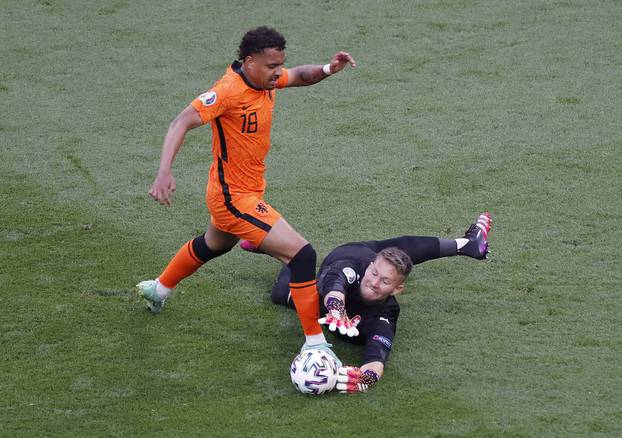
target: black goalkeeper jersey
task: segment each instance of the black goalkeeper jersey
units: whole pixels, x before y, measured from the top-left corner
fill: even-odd
[[[321,297],[321,313],[325,314],[324,298],[330,291],[338,291],[344,294],[347,315],[351,318],[357,315],[361,315],[361,321],[358,326],[359,336],[351,337],[335,332],[339,338],[350,342],[366,344],[363,363],[378,361],[385,363],[391,350],[396,332],[400,307],[394,296],[390,296],[382,303],[367,304],[362,299],[360,293],[360,283],[368,266],[382,249],[394,246],[408,253],[414,265],[440,256],[438,239],[431,237],[404,236],[385,240],[349,243],[335,248],[323,261],[319,271],[318,282],[318,291]]]
[[[357,315],[361,315],[361,321],[358,326],[359,336],[351,337],[334,332],[336,336],[346,341],[366,345],[362,364],[376,361],[385,363],[391,350],[396,332],[397,322],[400,312],[400,307],[394,296],[389,296],[385,302],[370,304],[363,302],[360,293],[360,283],[368,266],[382,249],[390,247],[397,247],[408,253],[414,265],[440,257],[439,239],[434,237],[403,236],[384,240],[349,243],[335,248],[322,262],[317,278],[318,292],[320,296],[321,313],[325,315],[324,297],[331,291],[339,291],[345,295],[345,304],[347,315],[351,318]],[[273,302],[291,307],[295,306],[289,295],[289,269],[284,266],[271,293]]]

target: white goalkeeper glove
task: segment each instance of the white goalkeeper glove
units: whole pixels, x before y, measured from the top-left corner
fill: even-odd
[[[356,327],[361,322],[361,317],[358,315],[351,319],[347,315],[344,302],[340,299],[332,296],[327,299],[326,307],[328,311],[325,317],[318,319],[318,323],[328,325],[328,329],[333,332],[338,329],[341,334],[350,337],[358,336],[359,332]]]
[[[346,366],[338,368],[338,373],[336,389],[341,393],[348,393],[365,392],[370,387],[379,381],[379,377],[377,373],[371,370],[361,371],[359,367]]]

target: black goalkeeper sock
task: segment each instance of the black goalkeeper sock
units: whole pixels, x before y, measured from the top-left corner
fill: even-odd
[[[457,242],[453,239],[443,239],[439,238],[439,243],[440,257],[455,256],[457,255]]]

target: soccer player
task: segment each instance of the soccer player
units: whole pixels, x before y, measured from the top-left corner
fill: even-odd
[[[189,130],[211,122],[213,161],[206,190],[206,203],[212,218],[206,232],[184,243],[157,279],[139,282],[136,293],[146,300],[150,311],[158,314],[175,287],[205,263],[228,252],[242,238],[284,263],[291,272],[289,286],[306,339],[304,347],[323,348],[331,352],[318,321],[319,313],[319,298],[316,287],[316,253],[311,244],[292,228],[270,204],[264,200],[264,160],[270,147],[271,120],[277,92],[281,88],[313,85],[342,70],[349,64],[355,68],[355,60],[347,52],[337,52],[326,65],[303,65],[288,69],[284,67],[286,39],[273,28],[263,26],[246,32],[239,46],[238,59],[227,68],[225,73],[210,89],[193,100],[172,122],[164,139],[159,169],[148,193],[160,204],[169,205],[176,186],[172,171],[173,162]]]
[[[462,238],[454,239],[443,239],[434,237],[404,236],[385,240],[350,243],[337,247],[322,261],[317,280],[319,292],[322,298],[322,312],[327,315],[319,320],[340,338],[349,342],[365,344],[361,367],[340,367],[337,388],[342,393],[363,392],[380,380],[393,343],[400,309],[395,297],[404,291],[406,279],[413,265],[438,258],[459,255],[467,256],[480,260],[485,259],[488,252],[487,236],[492,223],[488,212],[479,215],[475,223],[470,226]],[[284,265],[270,294],[274,303],[293,308],[297,305],[291,298],[287,285],[291,274],[289,267]],[[258,251],[248,242],[242,241],[240,246],[247,251]]]

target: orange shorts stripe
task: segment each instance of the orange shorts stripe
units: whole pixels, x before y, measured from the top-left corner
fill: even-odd
[[[255,246],[260,246],[264,239],[270,231],[273,225],[281,218],[281,214],[260,198],[253,195],[248,195],[232,199],[231,204],[239,214],[232,212],[225,203],[224,199],[207,198],[207,205],[211,215],[211,221],[214,226],[220,230],[251,242]]]
[[[276,222],[281,218],[281,214],[267,203],[257,194],[231,195],[224,171],[223,158],[219,157],[217,161],[218,183],[212,181],[208,185],[206,196],[206,203],[211,215],[211,223],[220,230],[249,241],[254,245],[259,247]]]
[[[207,206],[211,216],[211,221],[214,226],[220,230],[234,235],[242,239],[249,240],[254,246],[259,246],[270,231],[273,225],[282,217],[280,213],[272,207],[260,197],[255,195],[244,195],[232,197],[230,202],[227,202],[224,196],[208,192],[206,199]]]

